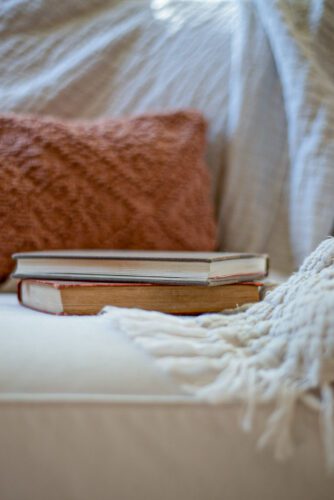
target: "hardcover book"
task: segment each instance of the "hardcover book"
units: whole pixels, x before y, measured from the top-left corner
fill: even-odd
[[[260,284],[255,282],[214,287],[190,285],[170,285],[127,283],[97,283],[56,281],[26,279],[20,282],[18,288],[18,296],[21,303],[26,306],[44,312],[59,314],[78,314],[86,315],[98,313],[104,306],[109,305],[132,308],[139,308],[177,314],[193,314],[211,312],[216,312],[242,305],[246,303],[257,302],[259,298]]]
[[[108,250],[64,251],[58,250],[56,251],[33,252],[14,254],[13,258],[16,260],[16,269],[12,277],[21,279],[28,278],[76,280],[99,282],[131,282],[171,284],[216,285],[248,281],[265,278],[268,268],[268,256],[259,254],[212,252],[179,252],[139,251],[114,251]]]

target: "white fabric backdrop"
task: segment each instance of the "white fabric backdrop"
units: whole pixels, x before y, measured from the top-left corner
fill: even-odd
[[[313,59],[307,59],[309,53],[301,49],[299,31],[288,33],[283,5],[287,2],[257,0],[258,14],[251,2],[228,0],[71,0],[62,3],[48,0],[14,0],[0,3],[0,109],[4,111],[33,112],[70,118],[112,116],[178,107],[195,107],[203,111],[210,124],[209,133],[208,161],[213,174],[214,195],[220,228],[219,247],[231,250],[270,252],[273,266],[282,271],[292,271],[328,232],[332,223],[334,198],[331,162],[333,149],[326,127],[329,120],[328,100],[324,91],[330,88],[329,53],[323,50],[321,15],[313,8],[312,21],[317,43]],[[319,78],[310,95],[307,77],[315,75],[314,56],[328,74],[323,85]],[[309,25],[304,23],[303,46],[306,32]],[[312,95],[312,107],[308,98]],[[284,98],[281,91],[282,78]]]
[[[300,263],[303,257],[311,251],[333,229],[334,205],[334,58],[334,6],[331,0],[290,1],[286,0],[255,0],[261,20],[266,31],[274,56],[282,86],[287,128],[289,160],[289,171],[287,181],[290,220],[289,227],[290,235],[295,262]]]

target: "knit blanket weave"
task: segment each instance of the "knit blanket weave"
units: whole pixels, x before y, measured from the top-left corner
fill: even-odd
[[[102,312],[122,331],[148,352],[160,367],[177,380],[184,391],[210,403],[242,402],[246,407],[242,426],[248,431],[251,427],[256,405],[274,403],[274,411],[269,418],[258,443],[262,446],[272,442],[277,459],[285,459],[293,450],[291,431],[297,404],[301,403],[320,413],[322,434],[328,467],[334,470],[334,406],[333,402],[334,362],[334,238],[324,240],[304,262],[298,271],[285,282],[266,295],[262,302],[226,313],[209,314],[188,318],[183,318],[155,312],[108,307]]]

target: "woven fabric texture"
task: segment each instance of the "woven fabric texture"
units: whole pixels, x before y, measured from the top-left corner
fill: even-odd
[[[47,118],[9,114],[0,116],[0,233],[2,237],[0,243],[0,278],[4,279],[12,270],[11,254],[15,252],[42,249],[98,248],[184,250],[213,250],[215,246],[215,228],[210,190],[210,176],[203,160],[205,141],[205,122],[200,114],[194,111],[180,111],[173,113],[146,115],[126,119],[91,122],[68,122]]]

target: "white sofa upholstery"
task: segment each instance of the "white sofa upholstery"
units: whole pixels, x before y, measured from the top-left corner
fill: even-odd
[[[0,500],[100,500],[201,499],[219,500],[262,499],[332,499],[334,477],[326,475],[316,416],[301,407],[296,432],[296,449],[292,459],[282,464],[275,460],[271,449],[259,451],[256,444],[267,410],[259,410],[254,430],[246,435],[239,426],[243,408],[236,406],[211,406],[182,394],[176,384],[158,371],[151,360],[118,332],[110,330],[103,318],[56,317],[33,312],[18,305],[14,296],[1,294],[0,302]]]
[[[82,394],[129,394],[133,395],[180,394],[176,386],[156,369],[144,353],[117,331],[110,332],[110,326],[100,317],[76,317],[56,316],[39,313],[19,305],[15,294],[0,294],[0,389],[1,393],[28,394]]]

